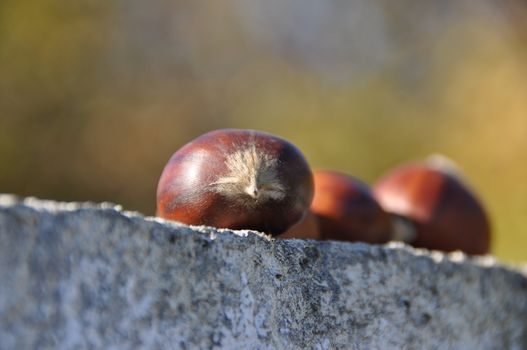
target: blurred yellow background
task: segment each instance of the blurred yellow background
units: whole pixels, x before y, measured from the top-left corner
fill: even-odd
[[[511,0],[499,1],[376,1],[238,0],[229,2],[61,0],[3,0],[0,4],[0,191],[60,200],[115,202],[148,215],[154,214],[156,183],[166,161],[182,144],[209,130],[229,127],[258,129],[274,133],[292,141],[302,150],[314,168],[332,168],[350,173],[372,183],[393,165],[439,152],[456,161],[490,212],[494,227],[493,253],[507,262],[527,261],[527,24],[525,2]]]

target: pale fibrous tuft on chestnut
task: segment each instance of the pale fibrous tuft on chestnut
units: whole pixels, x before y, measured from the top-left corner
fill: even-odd
[[[321,238],[326,239],[357,242],[357,241],[375,244],[386,243],[391,238],[391,222],[389,214],[385,212],[377,202],[369,186],[357,178],[343,173],[332,171],[318,170],[314,172],[315,194],[311,207],[311,211],[317,218]]]
[[[438,162],[438,157],[424,162],[409,163],[395,168],[382,177],[374,186],[374,192],[376,197],[385,210],[393,214],[396,230],[403,233],[403,240],[417,247],[446,251],[460,250],[469,254],[484,254],[489,253],[491,233],[489,219],[480,201],[460,176],[460,172],[452,162],[447,162],[443,159]]]
[[[288,141],[270,134],[253,130],[223,129],[207,133],[186,144],[173,155],[164,169],[158,184],[157,195],[157,215],[163,218],[174,220],[193,225],[206,225],[222,228],[255,230],[275,235],[285,232],[304,217],[313,197],[313,178],[308,164],[301,152]]]

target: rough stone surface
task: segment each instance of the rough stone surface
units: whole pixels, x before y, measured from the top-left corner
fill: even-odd
[[[374,246],[363,244],[293,240],[275,240],[254,232],[219,230],[203,227],[190,227],[123,211],[111,205],[69,204],[18,198],[0,195],[0,349],[7,349],[116,349],[120,348],[225,349],[527,349],[527,279],[521,273],[500,265],[491,258],[471,260],[461,254],[445,255],[412,249],[402,245]]]

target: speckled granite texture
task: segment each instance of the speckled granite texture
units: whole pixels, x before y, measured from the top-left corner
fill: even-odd
[[[123,211],[109,204],[95,205],[20,199],[3,194],[0,198],[0,349],[127,349],[131,348],[174,349],[527,349],[527,278],[518,272],[500,265],[490,258],[471,260],[460,254],[446,255],[415,250],[401,245],[373,246],[362,244],[292,240],[275,240],[253,232],[221,230],[180,225]]]

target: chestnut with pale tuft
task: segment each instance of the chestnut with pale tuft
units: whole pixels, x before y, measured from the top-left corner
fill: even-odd
[[[438,163],[434,157],[427,162],[406,164],[395,168],[382,177],[374,187],[375,196],[386,211],[393,213],[394,222],[398,224],[399,232],[403,232],[403,240],[417,247],[446,251],[460,250],[470,254],[485,254],[489,252],[490,244],[490,228],[489,219],[482,205],[473,192],[460,177],[459,172],[452,162],[444,163]]]
[[[222,228],[255,230],[275,235],[285,232],[304,217],[313,197],[313,180],[311,171],[303,155],[294,145],[283,139],[267,133],[252,130],[224,129],[207,133],[186,144],[173,155],[164,169],[159,182],[157,192],[157,215],[163,218],[193,225],[204,225]]]
[[[386,243],[391,238],[391,223],[389,214],[385,212],[377,202],[368,185],[356,178],[349,175],[333,171],[325,171],[319,170],[314,172],[315,193],[311,208],[318,221],[321,238],[326,239],[346,241],[357,241],[369,243]]]

